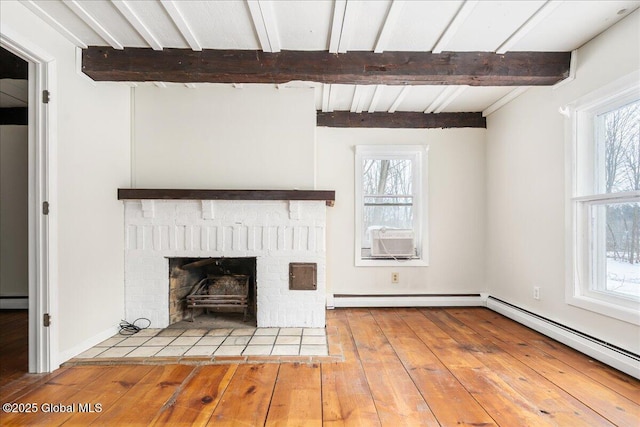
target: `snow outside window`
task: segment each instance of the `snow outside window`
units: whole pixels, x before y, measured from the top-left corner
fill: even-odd
[[[426,219],[423,208],[426,203],[426,196],[423,192],[423,163],[428,155],[424,146],[357,146],[355,170],[356,194],[355,218],[356,228],[356,265],[388,265],[392,263],[403,263],[407,265],[426,265],[425,239],[423,235],[426,225]]]
[[[574,272],[568,297],[570,303],[640,325],[640,88],[636,83],[595,99],[574,109],[574,181],[572,202],[573,230],[573,260]]]

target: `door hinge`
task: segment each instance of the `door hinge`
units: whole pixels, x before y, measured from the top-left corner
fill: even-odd
[[[48,215],[49,213],[49,203],[48,201],[44,201],[42,207],[42,211],[43,215]]]
[[[47,90],[43,90],[42,95],[42,102],[46,104],[48,104],[50,100],[50,92]]]
[[[51,317],[49,313],[45,313],[43,317],[43,326],[45,327],[49,327],[51,324]]]

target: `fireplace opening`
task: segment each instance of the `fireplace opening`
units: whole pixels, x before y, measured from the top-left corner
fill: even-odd
[[[257,310],[256,287],[256,257],[226,258],[195,258],[179,257],[169,259],[169,319],[170,327],[198,328],[255,327]],[[245,295],[244,299],[239,296]]]

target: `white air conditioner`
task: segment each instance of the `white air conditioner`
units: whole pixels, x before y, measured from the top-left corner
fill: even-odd
[[[371,257],[382,257],[386,258],[393,257],[412,257],[416,255],[415,244],[415,238],[414,231],[410,229],[390,229],[383,228],[370,230],[372,242],[371,251]]]

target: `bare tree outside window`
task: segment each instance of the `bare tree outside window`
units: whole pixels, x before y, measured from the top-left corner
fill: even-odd
[[[596,117],[596,125],[600,130],[604,147],[604,185],[606,193],[628,192],[640,190],[640,99]],[[606,290],[640,297],[640,203],[634,202],[606,204],[606,226],[607,230],[606,249]]]
[[[409,229],[413,227],[412,161],[408,159],[365,159],[363,165],[363,189],[364,201],[362,239],[363,243],[370,245],[370,230],[378,228]]]

